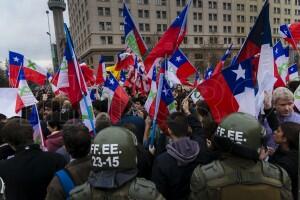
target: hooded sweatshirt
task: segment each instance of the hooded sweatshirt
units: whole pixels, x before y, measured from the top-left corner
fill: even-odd
[[[194,161],[197,157],[200,150],[199,146],[197,142],[192,140],[188,137],[183,137],[181,138],[180,138],[174,142],[166,146],[167,152],[169,155],[176,159],[178,167],[179,166],[184,166]]]
[[[177,200],[187,199],[189,195],[190,191],[189,185],[191,175],[194,169],[199,163],[199,156],[200,148],[198,142],[194,141],[187,137],[183,137],[166,146],[167,151],[157,156],[154,162],[152,170],[152,180],[155,184],[160,193],[168,200]]]

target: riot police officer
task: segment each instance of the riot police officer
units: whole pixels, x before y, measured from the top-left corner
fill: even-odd
[[[250,200],[254,199],[258,200],[263,199],[263,200],[270,199],[274,200],[285,199],[292,199],[291,190],[291,182],[285,170],[279,167],[264,161],[259,160],[258,150],[262,147],[262,139],[265,133],[264,129],[254,117],[244,113],[233,113],[228,116],[222,121],[218,127],[213,140],[214,144],[222,153],[222,158],[204,166],[197,166],[194,171],[191,180],[191,192],[190,199],[202,199],[200,200],[211,199],[215,200],[222,199],[228,199],[232,200],[237,199]]]
[[[95,138],[93,143],[91,146],[92,166],[92,170],[87,183],[84,184],[73,189],[70,193],[71,199],[114,199],[118,200],[137,199],[148,199],[150,200],[163,199],[162,195],[157,190],[154,183],[145,179],[137,178],[137,140],[134,134],[127,129],[119,127],[108,127],[99,132]]]

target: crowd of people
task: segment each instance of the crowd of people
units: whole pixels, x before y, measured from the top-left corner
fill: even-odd
[[[294,91],[299,82],[291,82],[289,86],[276,88],[272,94],[265,94],[264,109],[258,119],[244,113],[233,113],[224,118],[219,125],[215,122],[207,104],[201,99],[194,103],[189,97],[190,90],[179,85],[172,90],[177,104],[176,112],[171,113],[166,120],[167,130],[156,128],[154,145],[149,145],[149,139],[152,128],[152,122],[144,108],[146,97],[138,94],[131,98],[119,122],[113,125],[108,114],[108,99],[102,98],[93,101],[96,135],[92,134],[80,119],[80,112],[72,106],[67,97],[60,95],[55,97],[45,90],[37,91],[36,96],[40,100],[38,106],[44,142],[34,140],[32,127],[28,120],[30,110],[23,108],[22,117],[14,117],[7,119],[5,115],[0,115],[0,198],[12,200],[17,199],[27,200],[92,199],[167,199],[171,200],[198,199],[273,199],[298,199],[298,159],[300,124],[300,114],[294,107]]]

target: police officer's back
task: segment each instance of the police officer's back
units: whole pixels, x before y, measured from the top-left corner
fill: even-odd
[[[215,144],[223,153],[223,158],[206,165],[197,167],[194,171],[191,180],[191,194],[190,199],[211,199],[215,200],[222,199],[234,200],[235,199],[251,200],[253,199],[258,200],[262,199],[265,200],[270,199],[274,200],[285,199],[292,199],[291,190],[291,182],[285,170],[272,164],[258,160],[258,150],[262,144],[262,138],[265,132],[263,128],[254,117],[243,113],[233,113],[225,118],[218,127],[214,140]]]
[[[73,189],[70,193],[71,199],[109,199],[113,200],[142,199],[148,200],[157,199],[163,199],[163,198],[156,189],[154,183],[145,179],[136,178],[137,172],[137,154],[136,150],[137,146],[137,141],[135,135],[127,129],[119,127],[111,127],[104,129],[97,134],[91,147],[92,163],[92,171],[89,177],[88,182]]]

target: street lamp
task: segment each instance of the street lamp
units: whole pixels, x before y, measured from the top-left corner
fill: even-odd
[[[49,12],[47,9],[46,11],[48,22],[48,31],[46,33],[49,37],[50,48],[51,52],[52,63],[54,71],[55,71],[55,64],[56,66],[55,58],[53,50],[53,47],[51,38],[50,23],[49,16]]]

